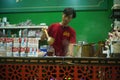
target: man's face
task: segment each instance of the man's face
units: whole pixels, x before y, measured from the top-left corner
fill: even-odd
[[[72,15],[68,15],[64,14],[63,13],[62,18],[63,25],[67,25],[72,19]]]

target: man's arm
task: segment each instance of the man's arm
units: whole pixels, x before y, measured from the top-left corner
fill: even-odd
[[[43,29],[43,35],[41,36],[41,40],[47,39],[48,44],[51,45],[54,43],[54,38],[50,37],[48,34],[47,29]]]
[[[72,43],[70,43],[68,47],[68,51],[66,56],[73,56],[74,54],[74,44]]]

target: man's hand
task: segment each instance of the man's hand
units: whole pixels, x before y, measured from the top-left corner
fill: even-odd
[[[54,38],[53,38],[49,36],[46,28],[41,29],[43,30],[45,35],[46,35],[48,44],[51,45],[54,43]]]
[[[48,37],[47,41],[49,45],[52,45],[54,42],[54,38],[50,37]]]

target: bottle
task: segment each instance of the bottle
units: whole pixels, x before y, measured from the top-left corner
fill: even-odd
[[[54,56],[55,55],[55,51],[53,47],[54,46],[48,46],[47,55],[48,56]]]
[[[20,38],[22,34],[22,30],[20,30],[19,32],[19,36]]]

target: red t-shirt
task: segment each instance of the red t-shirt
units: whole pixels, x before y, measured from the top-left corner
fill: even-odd
[[[52,46],[53,46],[53,47],[55,50],[55,55],[58,56],[65,56],[68,50],[68,47],[69,43],[76,43],[76,33],[74,29],[69,26],[68,27],[64,27],[60,24],[58,23],[54,23],[56,24],[52,24],[52,25],[48,27],[48,32],[49,36],[53,37],[55,40],[55,41]]]

